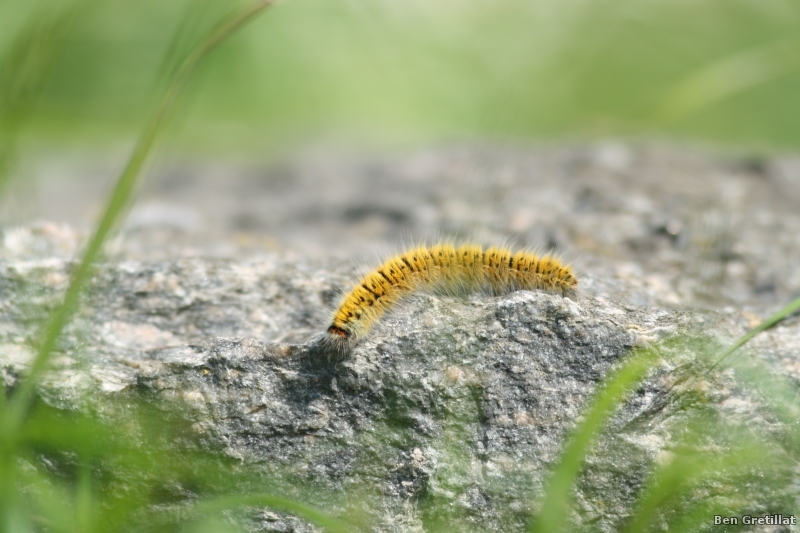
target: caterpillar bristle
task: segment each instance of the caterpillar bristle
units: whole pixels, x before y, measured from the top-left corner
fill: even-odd
[[[578,282],[571,267],[562,263],[557,257],[550,255],[541,257],[526,251],[513,252],[505,247],[491,247],[484,250],[480,245],[468,244],[459,246],[443,243],[428,247],[420,246],[390,258],[364,277],[341,301],[333,316],[325,341],[331,350],[339,355],[346,355],[380,318],[403,298],[419,290],[425,290],[446,294],[459,294],[484,289],[497,296],[517,290],[541,290],[566,296],[574,293]]]

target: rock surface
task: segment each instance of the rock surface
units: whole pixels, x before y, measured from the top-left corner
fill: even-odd
[[[243,203],[227,198],[213,216],[219,221],[259,215],[247,232],[272,231],[280,242],[304,242],[294,250],[234,247],[221,255],[215,239],[236,239],[233,233],[191,232],[202,216],[187,216],[182,223],[136,212],[113,257],[102,266],[80,312],[62,340],[53,368],[40,387],[44,400],[62,409],[78,409],[88,398],[139,397],[176,411],[188,421],[201,447],[227,455],[270,478],[299,480],[318,491],[316,506],[346,517],[350,505],[368,509],[371,531],[421,531],[441,523],[454,530],[519,531],[528,523],[551,467],[558,461],[566,438],[604,378],[637,346],[650,346],[679,335],[707,335],[725,343],[752,327],[757,315],[800,294],[797,200],[783,190],[793,167],[786,162],[720,162],[680,153],[608,147],[552,151],[456,150],[418,154],[406,160],[364,164],[345,181],[354,164],[314,158],[266,172],[273,180],[259,204],[250,178],[232,182]],[[553,244],[575,257],[582,277],[580,291],[575,299],[522,291],[499,297],[450,298],[418,295],[392,313],[343,361],[329,360],[313,341],[326,327],[331,307],[357,278],[350,260],[363,257],[348,240],[386,242],[400,226],[484,239],[523,238],[530,244]],[[616,531],[624,524],[649,473],[675,446],[684,423],[702,406],[719,416],[719,428],[736,427],[775,438],[774,452],[792,455],[779,444],[793,429],[769,409],[769,394],[730,370],[716,371],[673,388],[701,351],[699,342],[664,346],[660,363],[617,414],[590,457],[576,497],[575,522],[596,531]],[[68,225],[49,223],[5,228],[0,266],[0,379],[13,388],[32,354],[29,341],[66,286],[72,261],[83,235]],[[795,317],[755,339],[751,353],[762,369],[796,392],[800,379],[800,324]],[[741,489],[752,513],[799,508],[800,496],[796,482],[777,491],[752,482]],[[309,531],[305,522],[280,513],[251,513],[244,518],[252,531]],[[370,487],[363,502],[343,504],[337,493],[362,491]],[[722,429],[704,445],[726,447],[728,437]],[[331,198],[313,196],[323,182],[341,184],[324,190]],[[703,487],[703,496],[714,499],[717,488]],[[212,244],[198,250],[202,235]]]

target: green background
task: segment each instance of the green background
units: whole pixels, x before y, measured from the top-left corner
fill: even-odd
[[[413,144],[469,139],[578,140],[605,138],[656,138],[753,149],[796,149],[800,135],[800,2],[788,0],[452,0],[395,2],[387,0],[281,0],[212,55],[192,85],[171,141],[187,149],[257,152],[320,140],[384,145]],[[232,5],[228,2],[125,0],[38,1],[6,0],[0,3],[0,47],[5,116],[14,105],[14,84],[20,85],[19,62],[28,70],[39,68],[35,60],[19,60],[19,42],[60,13],[71,13],[62,31],[40,46],[53,56],[43,72],[36,96],[20,130],[28,141],[96,145],[134,136],[176,62],[195,40]]]

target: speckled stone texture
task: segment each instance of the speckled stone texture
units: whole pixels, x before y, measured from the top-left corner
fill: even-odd
[[[708,337],[722,346],[799,293],[800,209],[788,183],[800,174],[790,158],[759,161],[723,160],[657,148],[606,147],[549,150],[458,148],[367,161],[315,154],[260,171],[233,173],[223,197],[212,173],[176,193],[174,175],[150,186],[141,205],[194,205],[191,215],[170,208],[176,219],[135,211],[65,336],[40,390],[45,401],[62,409],[80,409],[86,403],[134,396],[175,411],[188,422],[199,447],[237,459],[239,466],[276,479],[299,479],[319,492],[314,504],[342,517],[350,512],[335,495],[343,491],[371,495],[349,505],[369,510],[371,531],[412,532],[443,523],[454,530],[521,531],[528,522],[552,466],[598,385],[637,347],[657,346],[671,339]],[[665,458],[698,404],[716,413],[720,430],[704,445],[725,448],[727,425],[773,437],[777,455],[789,427],[769,409],[769,393],[726,367],[683,381],[697,361],[701,341],[664,344],[657,366],[616,415],[591,454],[577,491],[573,522],[598,531],[617,531],[630,513],[649,471]],[[462,298],[417,295],[400,306],[343,360],[331,358],[316,343],[337,300],[363,270],[352,263],[376,264],[375,246],[399,247],[398,230],[420,239],[429,227],[435,233],[492,243],[512,238],[519,244],[555,246],[578,266],[581,287],[574,298],[522,291],[499,297],[478,294]],[[35,223],[3,228],[0,254],[0,379],[12,389],[32,355],[28,342],[67,284],[70,266],[84,233],[65,223]],[[800,323],[795,316],[754,340],[745,358],[794,392],[800,383]],[[254,511],[241,517],[251,531],[311,531],[315,528],[286,514]],[[756,511],[800,503],[796,484],[766,494],[755,481],[741,489]],[[714,487],[703,487],[702,497],[714,497]]]

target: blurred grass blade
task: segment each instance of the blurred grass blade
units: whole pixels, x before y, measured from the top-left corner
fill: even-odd
[[[75,16],[81,7],[88,2],[83,2],[58,9],[41,9],[31,15],[24,26],[17,33],[0,60],[0,197],[4,192],[12,167],[18,136],[23,125],[28,119],[62,48],[65,36],[70,32]]]
[[[139,175],[158,137],[167,123],[184,89],[201,60],[212,50],[260,12],[272,4],[274,0],[258,0],[232,15],[218,26],[188,54],[177,71],[155,111],[148,121],[121,176],[117,181],[99,224],[87,246],[82,259],[73,274],[63,302],[53,313],[43,332],[43,338],[28,375],[22,382],[11,401],[11,428],[19,427],[30,404],[37,379],[47,365],[60,335],[78,304],[82,293],[91,276],[94,262],[100,254],[103,245],[118,222],[133,191]]]
[[[158,88],[167,87],[180,68],[183,61],[197,44],[208,33],[209,29],[215,27],[219,20],[224,19],[230,10],[230,2],[223,0],[207,0],[203,2],[193,2],[187,3],[179,20],[178,26],[173,33],[156,73],[156,84]]]
[[[584,419],[573,432],[563,454],[561,461],[554,471],[547,486],[540,512],[531,525],[530,531],[534,533],[556,533],[565,526],[571,502],[570,493],[588,451],[603,425],[628,394],[645,375],[654,363],[656,353],[650,350],[645,350],[636,354],[626,362],[624,366],[608,379],[605,385],[594,398]]]
[[[762,468],[768,466],[763,462],[770,454],[754,441],[722,453],[702,453],[696,449],[685,447],[677,452],[674,458],[662,465],[651,477],[651,484],[637,505],[625,533],[644,533],[655,520],[660,510],[682,495],[686,495],[690,488],[719,476],[725,472],[744,473],[748,467],[758,466]],[[703,428],[699,426],[692,429],[691,434],[698,437],[704,434]],[[678,515],[687,514],[689,510],[682,507]],[[689,531],[685,529],[675,529],[675,531]]]
[[[699,69],[667,89],[660,106],[656,108],[655,117],[658,122],[673,122],[684,118],[733,95],[792,71],[800,67],[800,41],[795,36],[749,49],[721,59]]]
[[[659,507],[679,495],[694,478],[702,477],[704,464],[703,459],[696,454],[686,453],[681,453],[652,475],[654,482],[643,498],[641,498],[625,532],[627,533],[644,532],[652,521]]]
[[[71,495],[62,485],[52,482],[51,478],[38,469],[32,468],[20,472],[20,482],[30,489],[30,496],[23,505],[20,501],[14,510],[26,512],[28,518],[36,527],[35,531],[60,532],[69,533],[77,531],[77,523]]]
[[[203,514],[220,512],[234,507],[245,506],[262,506],[289,512],[306,519],[322,527],[327,531],[333,533],[346,533],[350,531],[349,527],[343,522],[331,517],[312,507],[290,500],[274,496],[253,494],[249,495],[225,497],[200,503],[194,507],[195,511]]]
[[[785,307],[780,310],[736,341],[731,347],[727,349],[711,367],[712,369],[719,365],[721,362],[747,342],[760,333],[772,327],[787,317],[800,309],[800,297]]]
[[[91,531],[95,530],[94,517],[94,512],[96,503],[93,497],[91,473],[91,468],[88,461],[84,460],[79,466],[77,484],[75,492],[75,505],[76,523],[78,531]]]
[[[750,389],[756,391],[767,403],[773,416],[777,417],[784,425],[784,429],[781,433],[780,443],[800,460],[800,400],[800,393],[798,389],[796,379],[789,375],[782,376],[777,373],[774,365],[765,363],[762,358],[748,357],[729,361],[736,371],[736,378]],[[763,324],[768,327],[774,316]],[[727,351],[732,352],[735,346]],[[777,314],[783,314],[784,310]]]
[[[747,513],[758,510],[752,506],[753,502],[737,496],[738,490],[726,493],[723,489],[716,498],[692,499],[690,495],[700,487],[719,486],[727,487],[745,486],[753,482],[753,477],[780,480],[779,484],[784,484],[796,476],[791,472],[794,461],[783,455],[776,455],[769,450],[765,442],[758,442],[750,435],[746,435],[745,439],[750,441],[737,446],[732,450],[697,461],[696,470],[688,473],[684,495],[691,503],[682,505],[674,513],[672,508],[665,510],[669,520],[668,527],[670,531],[706,531],[711,517],[715,515],[730,515]],[[771,510],[776,513],[785,513],[791,509],[781,508],[780,500],[777,496],[771,504],[777,506]],[[670,491],[669,487],[660,486],[653,490],[654,499],[665,501],[657,491],[661,490]],[[643,528],[629,531],[647,531],[646,525],[642,523]]]

